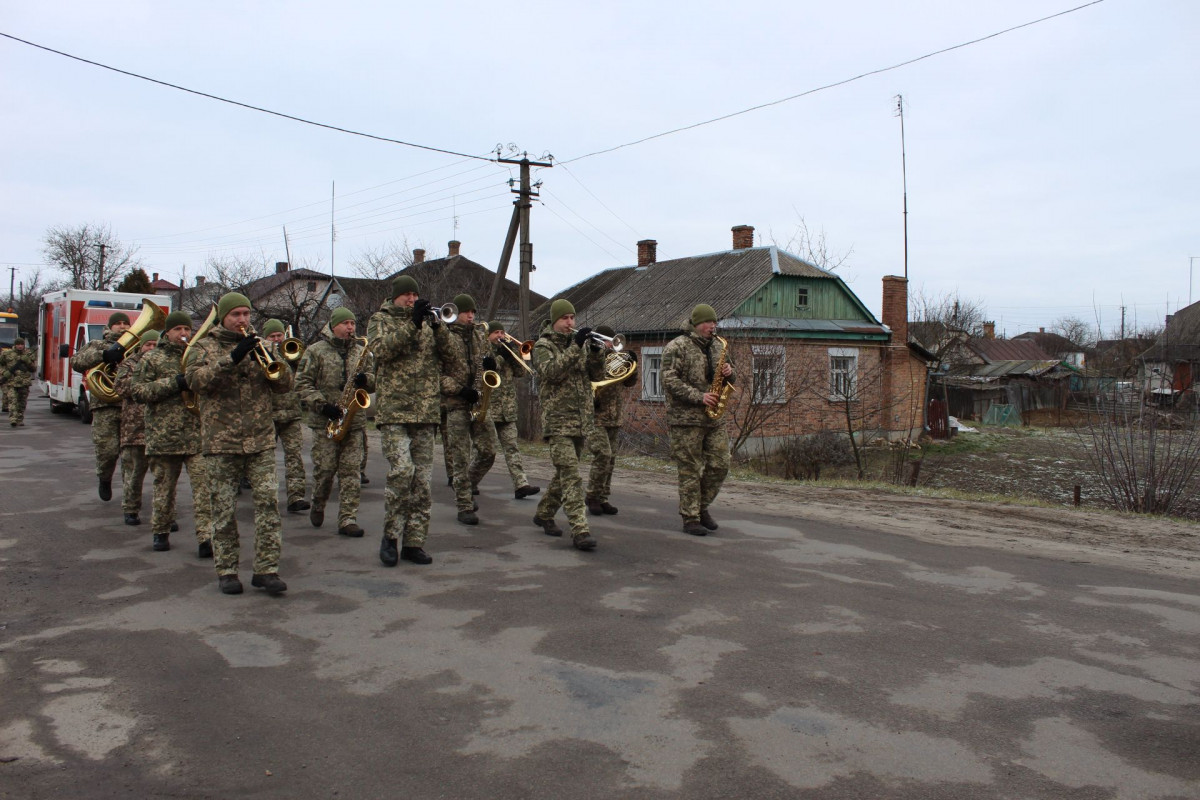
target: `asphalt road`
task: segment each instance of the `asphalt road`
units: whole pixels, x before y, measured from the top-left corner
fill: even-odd
[[[479,527],[457,525],[441,465],[435,466],[431,566],[382,567],[377,558],[385,464],[375,445],[360,517],[367,538],[350,541],[286,513],[283,575],[291,591],[275,599],[250,588],[247,553],[243,552],[244,596],[220,595],[211,563],[196,558],[187,491],[172,551],[153,553],[148,529],[123,526],[117,486],[110,504],[97,499],[88,428],[33,399],[25,429],[0,428],[0,794],[5,798],[612,798],[1200,798],[1200,592],[1187,580],[1070,561],[927,543],[879,530],[853,529],[761,513],[716,514],[723,527],[707,539],[685,536],[660,476],[623,476],[618,515],[594,521],[599,550],[584,554],[532,527],[533,501],[515,501],[501,462],[483,484]],[[248,494],[239,515],[244,536],[251,530]],[[549,469],[536,463],[532,475],[545,487]]]

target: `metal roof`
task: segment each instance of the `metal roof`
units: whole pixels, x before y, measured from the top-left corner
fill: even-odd
[[[1026,339],[1017,340],[982,338],[973,338],[966,344],[969,348],[990,363],[995,363],[1005,361],[1043,361],[1052,359],[1052,354],[1045,352],[1036,342]]]
[[[1052,360],[1004,360],[986,364],[972,365],[954,365],[941,374],[955,382],[990,382],[1007,377],[1041,377],[1061,366],[1061,362]]]

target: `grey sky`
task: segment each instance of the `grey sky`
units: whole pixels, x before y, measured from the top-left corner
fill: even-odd
[[[1098,5],[902,68],[739,117],[540,172],[543,204],[533,208],[534,288],[548,295],[600,269],[634,263],[637,239],[656,238],[661,259],[729,249],[731,225],[753,224],[763,243],[788,241],[801,217],[848,261],[839,273],[877,314],[881,275],[903,273],[899,124],[893,96],[906,96],[911,289],[979,299],[1010,336],[1072,314],[1112,330],[1125,304],[1129,323],[1151,324],[1188,302],[1190,255],[1199,255],[1200,178],[1194,137],[1200,112],[1193,84],[1200,73],[1200,4],[1186,0],[1107,0]],[[73,54],[198,90],[339,126],[466,153],[485,154],[500,142],[563,160],[852,77],[1079,5],[1085,0],[858,2],[643,3],[443,4],[231,2],[4,3],[0,31]],[[346,274],[353,255],[401,238],[441,255],[456,229],[465,255],[494,268],[509,218],[508,169],[309,127],[118,75],[0,39],[3,181],[0,265],[19,265],[18,280],[39,262],[42,235],[51,226],[105,221],[165,278],[201,272],[207,256],[234,252],[283,259],[282,226],[288,225],[294,262],[329,269],[330,181],[338,185],[336,269]]]

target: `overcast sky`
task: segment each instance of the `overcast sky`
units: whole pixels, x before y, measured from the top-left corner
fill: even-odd
[[[1190,0],[1110,0],[916,63],[701,127],[576,161],[580,156],[853,78],[1081,5],[1087,0],[937,0],[848,2],[550,2],[529,4],[349,2],[0,2],[0,32],[159,80],[323,123],[471,155],[486,155],[499,143],[567,163],[538,172],[543,196],[533,210],[534,288],[547,296],[599,270],[635,263],[638,239],[657,239],[659,260],[730,249],[732,225],[753,225],[760,244],[789,242],[801,220],[845,261],[838,273],[877,315],[882,275],[904,274],[901,139],[895,96],[905,98],[910,289],[931,295],[954,292],[979,301],[1009,336],[1073,315],[1114,330],[1125,305],[1128,324],[1150,325],[1200,295],[1200,276],[1189,286],[1190,256],[1199,256],[1200,3]],[[444,256],[448,239],[462,240],[462,254],[495,269],[511,211],[508,167],[316,128],[173,90],[0,38],[0,150],[0,265],[18,267],[18,281],[41,262],[42,237],[50,226],[105,222],[164,278],[198,274],[210,256],[241,254],[284,260],[282,228],[288,226],[294,263],[330,269],[331,184],[336,183],[334,269],[348,275],[354,256],[399,240]]]

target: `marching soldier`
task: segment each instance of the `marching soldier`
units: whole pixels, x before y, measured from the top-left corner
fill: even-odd
[[[348,409],[342,403],[346,386],[373,392],[375,387],[373,360],[369,352],[364,352],[364,343],[355,337],[356,317],[348,308],[340,307],[332,312],[328,325],[321,332],[321,340],[307,348],[300,362],[296,377],[296,392],[307,412],[306,418],[313,435],[312,454],[314,485],[310,520],[314,527],[320,527],[324,521],[325,505],[331,493],[334,474],[339,478],[338,534],[355,538],[363,537],[364,531],[356,522],[360,499],[363,432],[365,428],[365,415],[356,414],[350,422],[350,429],[339,442],[326,435],[327,423],[342,419]]]
[[[283,445],[287,502],[287,512],[299,513],[312,507],[305,499],[306,477],[302,454],[303,446],[303,434],[301,426],[301,410],[299,397],[294,390],[281,394],[272,394],[273,418],[276,437]],[[263,334],[271,344],[273,355],[285,363],[280,346],[286,337],[285,328],[281,320],[272,319],[264,324]]]
[[[101,500],[108,501],[112,498],[111,480],[120,452],[120,404],[105,402],[94,396],[91,400],[92,426],[91,431],[96,461],[96,472],[98,480],[98,494]],[[128,315],[118,311],[110,315],[103,337],[91,341],[71,357],[70,365],[73,370],[82,374],[102,363],[119,364],[124,354],[116,342],[121,334],[128,330],[131,324]]]
[[[181,361],[192,332],[192,320],[186,312],[176,311],[168,314],[158,347],[140,360],[132,385],[132,397],[145,405],[145,431],[146,451],[154,477],[151,524],[152,546],[155,551],[170,550],[169,534],[178,528],[176,521],[176,497],[178,480],[182,470],[186,467],[192,491],[198,555],[201,559],[213,557],[212,535],[211,490],[206,475],[204,458],[201,454],[201,424],[197,413],[188,409],[183,393],[188,388]]]
[[[476,303],[470,295],[460,294],[452,301],[459,311],[456,321],[448,326],[453,368],[442,375],[442,405],[445,411],[445,426],[450,454],[448,466],[452,469],[458,521],[467,525],[477,525],[479,521],[473,496],[478,493],[477,485],[494,463],[497,448],[496,431],[490,420],[476,422],[471,419],[481,397],[482,371],[496,369],[495,359],[491,357],[486,333],[475,325]]]
[[[492,353],[501,382],[492,397],[488,416],[493,422],[512,482],[516,500],[538,494],[541,488],[530,485],[524,469],[518,443],[518,417],[515,380],[526,376],[525,367],[517,362],[519,356],[500,342],[506,335],[504,326],[497,322],[489,322],[488,339],[492,346]]]
[[[549,536],[563,535],[553,520],[559,508],[565,509],[571,529],[574,548],[587,551],[597,547],[597,541],[590,535],[584,505],[584,494],[578,465],[585,441],[593,425],[592,391],[589,380],[601,378],[603,366],[599,345],[589,342],[590,327],[574,331],[575,314],[573,305],[565,299],[557,299],[551,305],[551,315],[534,347],[532,361],[538,378],[542,410],[543,436],[549,442],[551,460],[557,472],[538,506],[533,522]]]
[[[594,394],[595,425],[588,439],[588,446],[593,459],[589,476],[589,485],[585,503],[591,515],[616,515],[619,509],[608,502],[611,492],[611,482],[614,469],[619,435],[622,424],[625,398],[625,388],[634,385],[638,379],[636,372],[632,372],[625,380],[598,388]],[[595,332],[610,337],[616,336],[614,330],[607,326],[598,326]]]
[[[278,574],[282,540],[277,494],[278,486],[275,466],[273,413],[270,393],[285,393],[292,387],[292,371],[283,366],[274,380],[267,378],[266,368],[253,353],[263,342],[250,329],[251,303],[245,296],[231,291],[218,300],[217,322],[206,336],[194,342],[184,374],[188,388],[199,396],[203,450],[212,499],[214,557],[221,592],[240,595],[243,587],[237,575],[239,564],[239,537],[235,513],[239,481],[244,475],[250,482],[254,506],[255,529],[252,585],[277,596],[288,588]]]
[[[143,334],[138,345],[121,363],[117,369],[114,389],[122,399],[120,433],[123,492],[122,507],[125,525],[139,525],[144,481],[147,470],[147,460],[145,442],[144,405],[132,397],[132,388],[135,372],[141,360],[156,348],[161,334],[157,331],[149,330]]]
[[[719,529],[708,508],[716,497],[729,470],[730,447],[724,421],[711,419],[705,411],[718,406],[718,395],[711,390],[718,368],[727,383],[733,383],[734,370],[723,345],[715,339],[716,315],[711,305],[699,304],[693,310],[684,333],[668,344],[662,355],[662,379],[667,401],[667,415],[672,455],[678,469],[679,507],[685,533],[700,536]]]
[[[3,389],[9,414],[10,427],[24,426],[24,413],[35,367],[35,357],[33,352],[26,349],[26,344],[24,338],[16,338],[11,348],[0,354],[0,385]]]
[[[392,297],[369,319],[368,336],[377,364],[377,425],[389,467],[385,490],[385,524],[379,556],[385,566],[394,567],[400,558],[422,566],[433,561],[423,548],[428,534],[431,505],[431,478],[435,430],[438,425],[443,372],[453,370],[449,333],[432,311],[429,302],[419,298],[418,284],[411,276],[400,275],[392,281]]]

